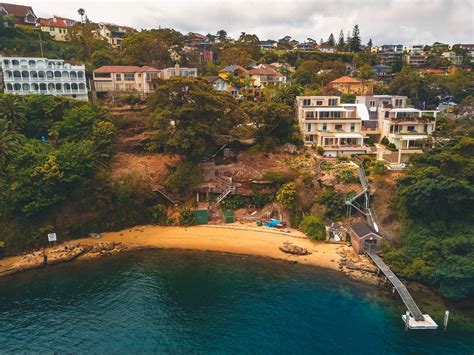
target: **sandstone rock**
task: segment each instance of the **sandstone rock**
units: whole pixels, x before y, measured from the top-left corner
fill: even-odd
[[[283,252],[294,255],[308,255],[312,253],[306,249],[302,247],[297,246],[288,244],[286,244],[278,248]]]

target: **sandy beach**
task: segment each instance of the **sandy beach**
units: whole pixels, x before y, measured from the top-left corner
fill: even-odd
[[[114,242],[122,244],[128,250],[150,249],[157,248],[223,252],[236,254],[266,257],[322,267],[338,271],[341,270],[339,263],[342,257],[358,258],[353,252],[351,247],[345,244],[332,244],[321,242],[313,242],[305,237],[302,233],[296,230],[288,229],[281,231],[265,227],[258,228],[235,224],[236,225],[214,226],[209,225],[203,226],[181,227],[139,226],[116,232],[102,233],[100,239],[84,238],[66,242],[63,244],[76,243],[93,246],[97,244]],[[301,256],[290,255],[278,249],[286,243],[290,243],[307,249],[312,254]],[[22,256],[14,256],[0,260],[0,274],[20,260]],[[76,259],[81,260],[97,257],[97,254],[85,253]],[[48,254],[50,248],[46,248],[44,253]]]

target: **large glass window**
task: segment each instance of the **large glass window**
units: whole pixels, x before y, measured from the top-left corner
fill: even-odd
[[[134,74],[132,73],[125,73],[124,76],[124,80],[127,81],[134,81]]]
[[[122,75],[120,73],[116,73],[115,76],[115,80],[117,81],[121,81],[122,79]]]
[[[328,101],[328,105],[331,106],[337,106],[338,102],[338,99],[334,98],[333,99],[329,99]]]

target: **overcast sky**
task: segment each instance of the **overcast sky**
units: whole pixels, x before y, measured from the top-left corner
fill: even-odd
[[[92,0],[7,0],[6,2],[31,5],[37,15],[42,17],[55,15],[78,19],[77,8],[84,8],[89,19],[96,22],[110,22],[134,27],[138,29],[147,28],[169,27],[184,32],[214,33],[223,28],[233,37],[237,37],[241,32],[254,33],[261,39],[277,39],[288,35],[300,41],[309,37],[318,41],[322,38],[326,39],[332,31],[336,38],[342,28],[346,34],[355,24],[359,25],[361,36],[365,44],[371,37],[376,45],[392,43],[409,44],[430,44],[436,41],[451,43],[474,43],[474,0],[324,0],[189,0],[136,0],[132,1]]]

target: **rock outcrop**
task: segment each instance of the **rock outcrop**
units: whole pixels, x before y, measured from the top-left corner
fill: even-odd
[[[294,255],[308,255],[312,253],[305,248],[289,244],[286,244],[278,248],[282,251],[282,252]]]

